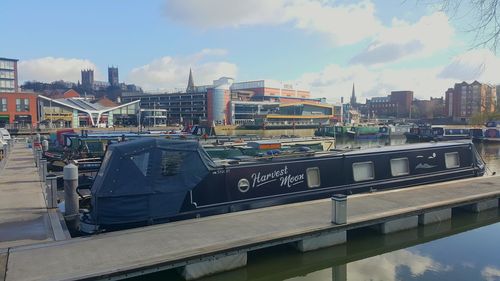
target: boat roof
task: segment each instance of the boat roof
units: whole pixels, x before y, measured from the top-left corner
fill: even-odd
[[[389,146],[377,147],[363,149],[355,150],[344,153],[345,154],[360,154],[371,153],[388,152],[401,150],[402,147],[409,150],[422,149],[432,147],[440,147],[459,146],[471,144],[471,140],[466,140],[464,141],[459,141],[431,142],[423,143],[405,144]]]
[[[385,146],[362,149],[341,150],[322,152],[307,152],[258,157],[248,158],[244,158],[214,159],[216,166],[221,166],[225,165],[228,166],[246,164],[260,163],[265,160],[278,162],[285,161],[299,161],[314,158],[338,157],[363,154],[372,154],[384,152],[387,153],[404,150],[414,150],[445,147],[471,145],[470,139],[465,141],[436,142],[424,143],[406,144],[390,146]]]

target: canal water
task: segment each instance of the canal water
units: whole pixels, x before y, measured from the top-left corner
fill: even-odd
[[[300,253],[291,247],[283,245],[249,253],[247,267],[201,279],[205,281],[239,280],[254,281],[288,280],[292,281],[361,280],[373,281],[436,280],[473,280],[500,281],[500,209],[495,209],[477,214],[458,211],[454,211],[452,220],[383,236],[370,229],[362,229],[349,233],[348,243],[338,246],[306,253]],[[480,144],[475,145],[491,171],[500,172],[500,143]],[[406,143],[405,138],[396,138],[389,141],[383,140],[338,140],[337,147],[373,147]],[[130,280],[183,280],[175,269],[136,278]]]

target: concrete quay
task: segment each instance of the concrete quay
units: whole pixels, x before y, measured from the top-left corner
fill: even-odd
[[[13,247],[0,258],[0,266],[5,265],[5,280],[65,280],[122,279],[177,267],[186,279],[195,279],[203,276],[244,266],[247,259],[247,252],[281,244],[292,244],[302,252],[347,242],[345,232],[366,227],[374,228],[385,234],[415,227],[420,224],[449,220],[452,214],[451,208],[463,208],[475,212],[497,207],[500,194],[500,176],[476,178],[368,194],[349,196],[347,200],[347,224],[331,224],[332,201],[328,199],[272,207],[165,224],[60,241]]]
[[[7,249],[11,247],[50,241],[55,241],[61,230],[58,213],[54,210],[48,209],[45,200],[43,186],[34,162],[33,150],[26,148],[26,143],[15,142],[12,146],[9,156],[6,160],[5,166],[0,172],[0,249]]]
[[[34,244],[51,241],[61,240],[69,238],[64,232],[60,221],[60,217],[56,209],[47,209],[43,191],[43,184],[40,180],[38,170],[35,166],[34,162],[33,151],[27,148],[25,143],[14,142],[11,146],[8,157],[2,160],[2,169],[0,169],[0,281],[5,276],[6,264],[9,251],[11,247]]]

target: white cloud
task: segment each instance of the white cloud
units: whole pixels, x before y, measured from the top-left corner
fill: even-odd
[[[408,250],[400,250],[375,257],[374,257],[350,263],[347,265],[349,274],[349,279],[356,280],[384,280],[389,281],[394,280],[398,280],[397,275],[399,267],[407,267],[413,276],[420,276],[429,271],[449,271],[453,268],[449,266],[445,266],[437,262],[430,257],[423,256],[417,252],[415,253]]]
[[[334,64],[324,67],[322,71],[314,73],[307,73],[298,79],[302,83],[309,86],[313,95],[317,97],[325,97],[332,101],[340,101],[340,97],[344,97],[347,101],[351,94],[352,88],[352,84],[355,83],[356,95],[359,101],[375,96],[385,96],[396,90],[413,90],[416,98],[425,98],[442,96],[447,88],[451,87],[455,81],[450,79],[442,79],[436,78],[441,68],[394,69],[382,69],[358,65],[344,67]]]
[[[472,50],[454,58],[451,63],[447,66],[439,73],[439,77],[461,80],[476,80],[483,82],[494,84],[500,83],[500,59],[491,51],[487,49],[475,49],[477,50]]]
[[[166,5],[166,15],[171,20],[200,28],[225,27],[236,27],[248,25],[269,24],[289,24],[300,30],[311,33],[321,34],[330,40],[333,46],[351,45],[366,40],[370,42],[366,49],[352,59],[351,63],[375,64],[395,61],[407,57],[413,58],[431,55],[437,51],[445,49],[451,45],[454,34],[454,30],[450,24],[447,16],[443,12],[438,12],[422,17],[415,23],[411,23],[394,18],[390,25],[386,26],[377,18],[375,5],[369,0],[363,0],[347,4],[340,4],[334,1],[316,0],[250,0],[244,1],[222,0],[208,0],[204,1],[190,0],[169,0]]]
[[[454,30],[450,24],[447,16],[441,12],[437,12],[428,16],[424,16],[417,22],[413,24],[395,19],[392,22],[392,26],[381,29],[379,33],[375,35],[373,40],[365,50],[351,59],[351,63],[360,63],[368,65],[396,61],[402,58],[415,58],[433,55],[437,51],[447,49],[452,43],[452,39],[454,34]]]
[[[213,56],[222,56],[226,54],[226,51],[221,49],[205,49],[197,53],[187,56],[172,57],[168,56],[156,59],[145,65],[132,69],[127,80],[140,86],[147,90],[165,90],[169,91],[180,90],[185,90],[187,84],[189,69],[192,68],[194,81],[195,85],[202,85],[211,84],[213,80],[217,79],[223,76],[235,77],[237,74],[237,65],[224,61],[213,61]]]
[[[370,37],[382,29],[382,25],[375,15],[375,5],[369,1],[362,1],[358,3],[345,5],[333,5],[329,4],[325,1],[297,0],[285,7],[286,13],[285,15],[286,19],[295,23],[295,27],[304,30],[324,34],[330,38],[335,45],[346,45],[355,43]]]
[[[282,10],[285,0],[248,0],[244,1],[224,0],[207,0],[203,1],[193,0],[168,0],[166,3],[165,12],[166,16],[171,20],[201,28],[221,27],[259,24],[272,23],[278,23],[284,21]]]
[[[95,73],[95,79],[100,79],[101,77],[100,72],[98,72],[94,63],[89,60],[72,58],[64,58],[44,57],[36,59],[20,61],[18,67],[20,81],[29,81],[34,80],[44,82],[50,82],[58,80],[62,80],[75,82],[81,79],[81,69],[94,69]]]
[[[491,281],[500,280],[500,269],[492,266],[486,266],[481,272],[482,277],[486,280],[489,281]]]
[[[355,83],[358,100],[375,96],[385,96],[396,90],[413,90],[415,98],[427,99],[431,97],[437,97],[444,96],[445,91],[456,83],[463,81],[471,82],[477,80],[483,83],[500,84],[500,58],[496,57],[491,51],[485,49],[469,51],[450,59],[448,64],[434,67],[406,68],[395,68],[361,65],[361,64],[342,66],[335,64],[326,65],[321,71],[306,73],[298,78],[296,82],[308,86],[315,97],[324,97],[333,101],[340,101],[340,97],[349,98],[352,90],[352,83]]]
[[[355,43],[368,37],[379,30],[382,26],[380,22],[375,16],[375,9],[374,4],[366,0],[355,4],[339,5],[334,5],[322,0],[248,0],[244,1],[224,0],[208,0],[204,1],[190,0],[168,0],[166,6],[166,16],[171,20],[200,28],[223,27],[237,27],[247,25],[292,23],[297,29],[324,34],[329,37],[334,44],[342,45]]]

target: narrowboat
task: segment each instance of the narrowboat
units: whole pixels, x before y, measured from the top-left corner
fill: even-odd
[[[340,138],[347,137],[349,131],[351,127],[339,125],[333,125],[329,126],[322,126],[318,128],[315,132],[315,136],[327,137],[331,137]]]
[[[396,124],[394,125],[389,125],[390,131],[390,135],[391,137],[398,136],[404,136],[404,134],[410,132],[410,128],[412,128],[412,125],[408,124]]]
[[[408,141],[416,141],[425,142],[432,141],[434,140],[434,136],[431,125],[429,124],[420,124],[411,128],[410,128],[409,132],[404,133],[404,135]]]
[[[434,126],[436,127],[432,127],[432,131],[434,139],[432,140],[439,141],[457,140],[464,139],[469,139],[471,138],[470,131],[469,129],[463,128],[452,128],[442,127]]]
[[[498,121],[490,121],[485,124],[486,128],[484,130],[484,136],[482,140],[482,141],[487,142],[500,142],[500,120],[496,120]]]
[[[335,193],[349,194],[377,190],[410,186],[480,176],[484,174],[485,166],[471,142],[424,143],[357,150],[318,152],[310,152],[285,156],[276,156],[214,161],[198,142],[150,138],[110,145],[90,191],[91,197],[82,207],[80,219],[81,231],[85,233],[114,230],[198,217],[329,197]]]
[[[378,126],[370,125],[366,125],[368,126],[353,126],[347,133],[348,137],[359,139],[363,139],[376,138],[380,136],[380,130]]]

